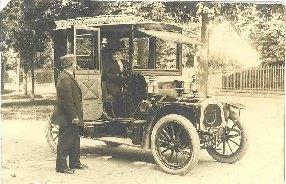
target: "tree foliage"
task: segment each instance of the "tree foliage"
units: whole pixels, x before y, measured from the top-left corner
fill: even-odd
[[[260,58],[263,65],[284,65],[285,59],[285,35],[286,37],[285,28],[285,13],[284,15],[285,7],[282,5],[272,5],[268,4],[266,5],[252,5],[244,6],[237,13],[237,19],[234,20],[234,25],[242,37],[252,44],[255,49],[260,53]],[[242,6],[243,5],[237,5],[236,7]]]
[[[90,17],[104,14],[121,15],[130,15],[141,16],[148,20],[170,22],[182,25],[186,28],[186,32],[193,34],[196,38],[200,38],[202,17],[206,15],[208,24],[212,21],[220,21],[224,19],[230,21],[235,29],[241,36],[244,39],[251,43],[255,49],[259,51],[262,64],[284,64],[285,40],[284,5],[273,5],[237,3],[219,3],[186,1],[178,2],[155,2],[149,1],[145,2],[127,1],[101,1],[79,0],[70,1],[66,0],[52,0],[46,1],[38,0],[12,0],[4,10],[0,14],[0,39],[1,43],[0,48],[3,52],[12,47],[21,57],[23,67],[30,68],[31,61],[35,61],[38,68],[51,61],[51,45],[52,31],[54,27],[54,21],[56,20],[80,17]],[[24,1],[28,4],[32,5],[29,10],[25,12]]]
[[[35,58],[35,54],[38,52],[42,52],[46,47],[46,40],[48,36],[45,32],[45,27],[43,21],[41,21],[38,14],[42,13],[39,6],[34,8],[24,6],[24,0],[15,0],[8,4],[8,5],[2,13],[1,11],[1,18],[3,22],[1,26],[3,30],[2,40],[6,48],[14,48],[20,56],[22,62],[22,66],[26,71],[31,69],[32,62]]]

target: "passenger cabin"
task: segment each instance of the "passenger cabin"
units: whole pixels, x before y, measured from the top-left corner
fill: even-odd
[[[76,54],[76,64],[78,68],[75,72],[75,76],[79,83],[83,92],[83,101],[85,109],[98,109],[95,111],[84,112],[84,120],[93,120],[97,119],[102,115],[103,109],[103,99],[105,94],[104,89],[104,81],[102,81],[103,62],[105,62],[108,51],[105,46],[114,40],[120,40],[125,50],[124,55],[128,61],[130,73],[139,73],[143,75],[148,83],[150,78],[154,79],[163,76],[168,79],[172,78],[171,76],[182,76],[182,44],[189,44],[196,45],[201,43],[193,39],[182,34],[182,28],[175,25],[159,22],[146,22],[144,19],[136,17],[114,16],[100,16],[96,17],[89,17],[56,21],[54,33],[54,74],[56,83],[58,74],[62,70],[59,61],[60,57],[66,54]],[[174,91],[168,82],[164,81],[160,87],[162,91]]]

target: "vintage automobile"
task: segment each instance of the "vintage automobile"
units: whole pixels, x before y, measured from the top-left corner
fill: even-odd
[[[183,45],[200,45],[199,41],[183,35],[181,27],[175,25],[159,22],[147,22],[142,19],[119,16],[98,16],[100,17],[81,18],[55,21],[56,27],[54,31],[54,68],[55,84],[57,81],[57,77],[61,69],[59,58],[65,54],[72,53],[76,55],[76,61],[74,61],[78,68],[75,72],[75,77],[80,85],[83,95],[83,109],[84,127],[81,132],[81,137],[100,140],[104,141],[107,145],[116,147],[126,143],[144,149],[151,149],[155,161],[164,172],[182,175],[188,173],[198,162],[200,149],[205,149],[215,160],[225,163],[234,163],[243,157],[247,148],[247,135],[239,116],[243,105],[227,102],[222,102],[210,97],[204,98],[198,96],[196,78],[184,81],[182,77],[182,61]],[[122,97],[125,103],[120,107],[125,113],[118,113],[112,98],[106,91],[106,82],[103,77],[103,63],[106,62],[105,53],[106,42],[115,37],[119,38],[122,44],[126,48],[125,55],[129,65],[128,70],[124,72],[125,82],[123,88]],[[56,151],[58,127],[49,121],[46,130],[47,140],[52,149]]]

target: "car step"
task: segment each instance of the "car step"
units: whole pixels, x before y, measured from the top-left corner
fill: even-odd
[[[104,125],[109,121],[92,121],[88,122],[84,122],[84,126],[87,127],[93,127],[95,125]]]
[[[131,123],[139,125],[140,124],[145,124],[146,122],[146,120],[135,120]]]
[[[94,138],[92,139],[97,140],[105,142],[105,141],[110,142],[117,143],[122,145],[135,147],[140,148],[142,147],[139,145],[135,145],[133,144],[131,139],[127,138],[110,137],[102,137],[100,138]]]
[[[85,126],[88,127],[93,127],[95,125],[106,125],[104,124],[108,123],[112,121],[116,121],[119,122],[123,124],[129,124],[129,123],[134,125],[138,125],[145,124],[146,122],[146,120],[142,120],[126,119],[113,119],[113,120],[97,121],[92,121],[84,122]]]

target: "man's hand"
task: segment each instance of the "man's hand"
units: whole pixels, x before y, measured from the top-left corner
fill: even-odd
[[[79,120],[80,119],[76,118],[72,120],[72,124],[77,124],[75,125],[79,124]]]

